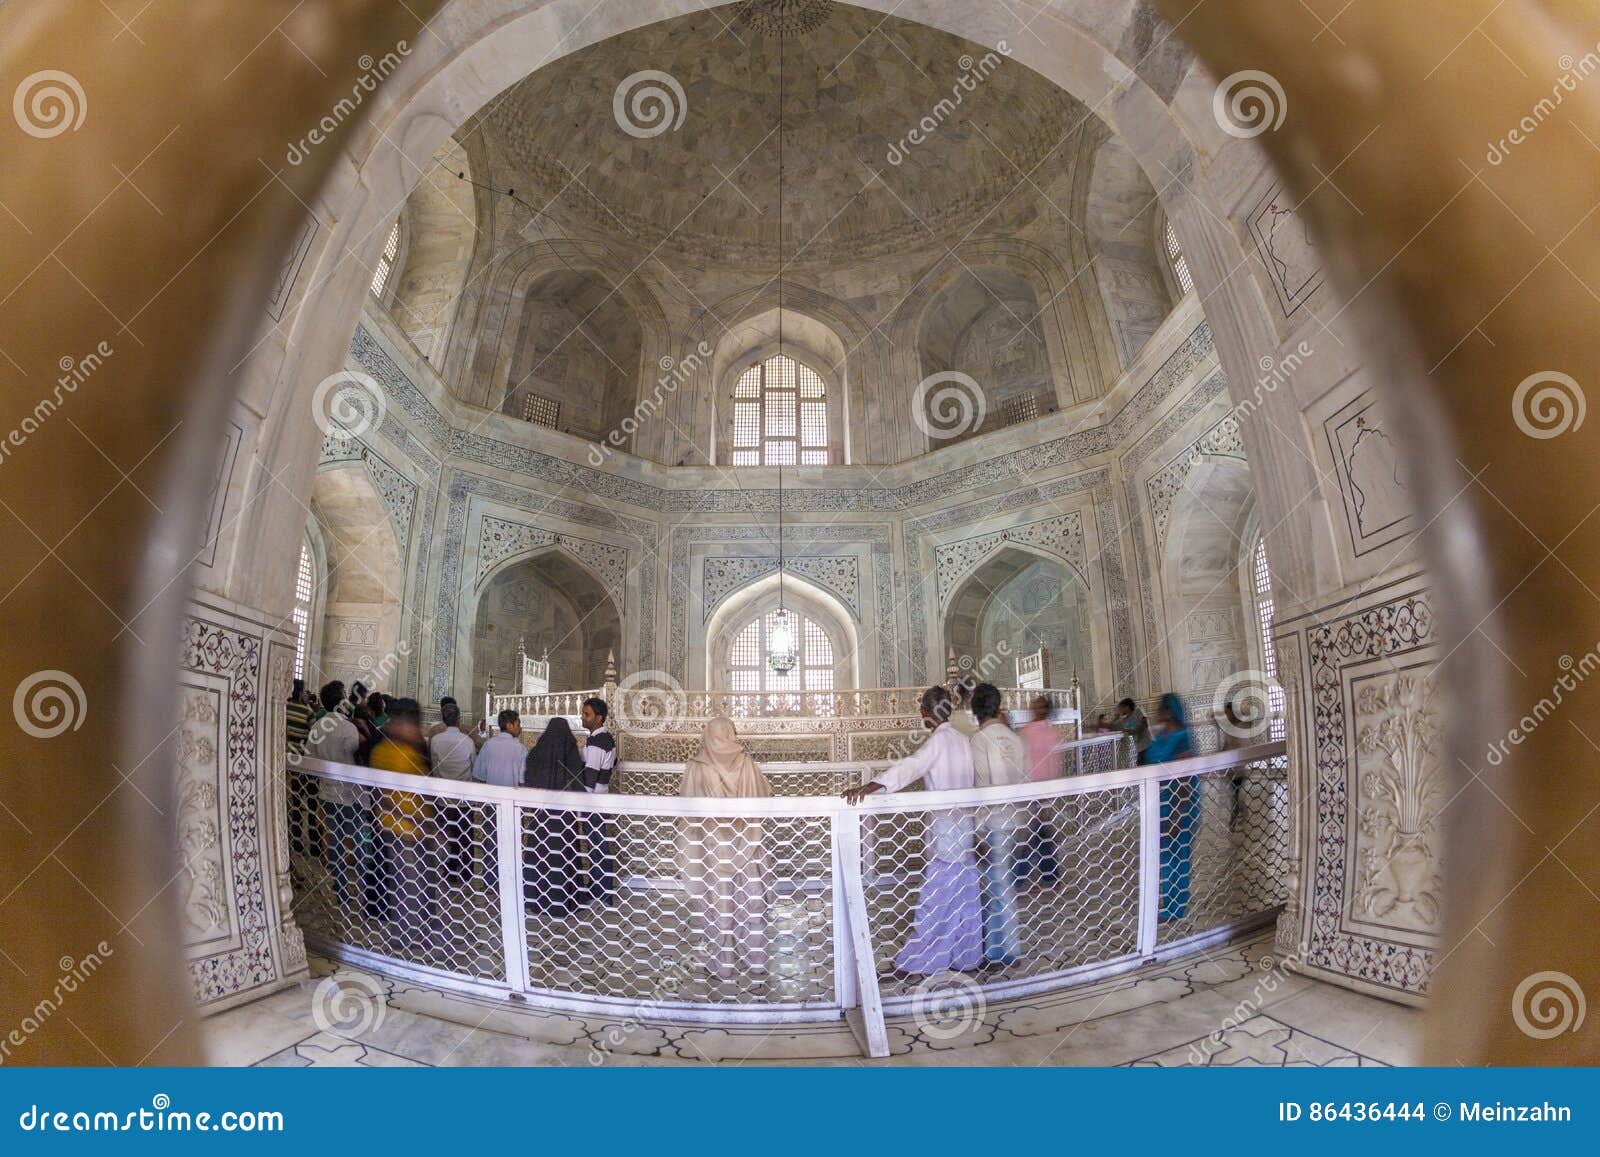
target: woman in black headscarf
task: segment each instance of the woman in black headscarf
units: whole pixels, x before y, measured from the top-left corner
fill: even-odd
[[[583,816],[580,812],[552,809],[535,812],[535,826],[525,850],[525,883],[527,899],[537,912],[557,917],[568,915],[577,907],[579,847]],[[566,718],[552,717],[525,761],[524,787],[554,791],[585,792],[583,758]]]

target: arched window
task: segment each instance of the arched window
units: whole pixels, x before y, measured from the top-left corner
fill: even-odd
[[[1163,244],[1171,271],[1183,294],[1188,294],[1193,288],[1193,280],[1174,227],[1170,219],[1165,219],[1163,229]]]
[[[1256,618],[1261,646],[1262,669],[1268,680],[1271,721],[1270,739],[1277,740],[1285,739],[1285,695],[1278,678],[1272,628],[1275,609],[1264,539],[1258,536],[1252,558],[1252,578]]]
[[[299,557],[292,619],[295,625],[296,645],[293,674],[295,678],[305,678],[305,663],[313,598],[313,563],[310,542],[302,541]]]
[[[736,634],[728,652],[730,691],[828,691],[834,688],[835,655],[832,643],[823,628],[814,621],[791,610],[786,613],[792,628],[797,628],[795,665],[784,673],[773,670],[769,662],[780,612],[774,609],[752,620]]]
[[[371,293],[381,300],[398,256],[400,240],[400,223],[398,217],[392,226],[379,259],[374,269],[371,285]]]
[[[772,465],[824,465],[829,463],[827,406],[824,383],[812,369],[780,353],[746,370],[735,386],[733,409],[732,465],[737,466]]]

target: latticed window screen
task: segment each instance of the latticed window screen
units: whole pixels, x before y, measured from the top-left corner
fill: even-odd
[[[827,405],[823,380],[808,367],[780,354],[746,370],[736,385],[734,392],[732,462],[733,466],[776,465],[819,465],[828,463]]]
[[[1272,714],[1270,738],[1277,741],[1285,737],[1285,694],[1278,679],[1272,629],[1275,608],[1265,549],[1264,538],[1258,538],[1253,558],[1253,580],[1257,619],[1261,635],[1264,672],[1269,682],[1269,703]]]
[[[309,544],[303,542],[300,549],[295,592],[295,602],[292,612],[296,633],[296,648],[293,674],[295,678],[305,678],[305,662],[313,588],[312,558]]]
[[[1193,289],[1192,277],[1173,225],[1169,218],[1164,224],[1164,244],[1173,274],[1185,295]]]
[[[379,259],[374,269],[371,284],[371,291],[373,295],[381,298],[397,258],[400,236],[400,226],[398,218],[392,226]]]
[[[1002,415],[1007,426],[1035,419],[1041,415],[1038,393],[1032,391],[1016,395],[1005,400],[1002,407]]]
[[[817,623],[792,611],[788,612],[792,630],[798,630],[796,665],[789,671],[781,674],[771,669],[768,658],[773,649],[772,643],[779,616],[775,610],[754,619],[738,632],[728,652],[729,688],[733,691],[832,691],[834,684],[834,655],[832,645],[826,633]]]
[[[526,421],[552,429],[558,429],[560,406],[555,400],[536,394],[530,393],[525,398],[523,412],[523,416]]]

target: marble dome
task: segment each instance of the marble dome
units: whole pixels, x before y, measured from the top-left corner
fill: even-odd
[[[977,226],[1057,153],[1063,140],[1090,115],[1082,104],[1032,71],[1006,58],[1008,45],[981,45],[920,25],[825,0],[731,6],[645,26],[549,63],[495,99],[479,115],[498,173],[532,204],[541,206],[577,182],[593,196],[561,196],[552,216],[581,219],[639,243],[708,259],[762,264],[776,258],[781,53],[786,182],[782,246],[787,258],[817,262],[918,248]]]

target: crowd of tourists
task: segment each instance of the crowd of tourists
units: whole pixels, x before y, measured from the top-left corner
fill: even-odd
[[[587,698],[581,706],[582,743],[564,716],[551,717],[530,749],[516,711],[501,711],[492,735],[481,720],[468,729],[455,699],[440,700],[440,722],[425,731],[418,702],[332,681],[311,698],[297,680],[287,711],[291,763],[303,755],[397,773],[550,791],[601,794],[608,791],[618,755],[605,699]],[[1037,800],[988,807],[938,810],[928,814],[923,835],[923,870],[909,937],[894,959],[896,968],[907,976],[1003,968],[1024,957],[1020,894],[1060,880],[1052,807]],[[478,858],[496,888],[497,857],[475,855],[468,805],[319,778],[307,787],[316,804],[291,808],[298,848],[324,858],[341,900],[349,902],[358,883],[367,915],[387,919],[409,872],[425,892],[471,873]],[[872,779],[842,793],[851,804],[879,791],[996,788],[1054,779],[1063,773],[1062,749],[1047,697],[1034,699],[1028,720],[1014,729],[996,685],[929,687],[918,703],[928,738]],[[772,864],[759,819],[689,817],[680,822],[676,852],[692,924],[706,944],[709,968],[717,975],[765,971],[769,950],[766,926]],[[617,903],[617,853],[614,829],[603,815],[574,808],[533,811],[523,855],[524,894],[529,913],[561,918],[592,904]],[[695,754],[685,765],[679,794],[695,799],[769,797],[773,789],[727,717],[708,721]],[[1180,920],[1188,908],[1198,801],[1192,778],[1179,778],[1160,785],[1160,919]],[[1090,730],[1127,735],[1141,765],[1184,758],[1193,752],[1183,701],[1168,693],[1149,718],[1128,698]]]

